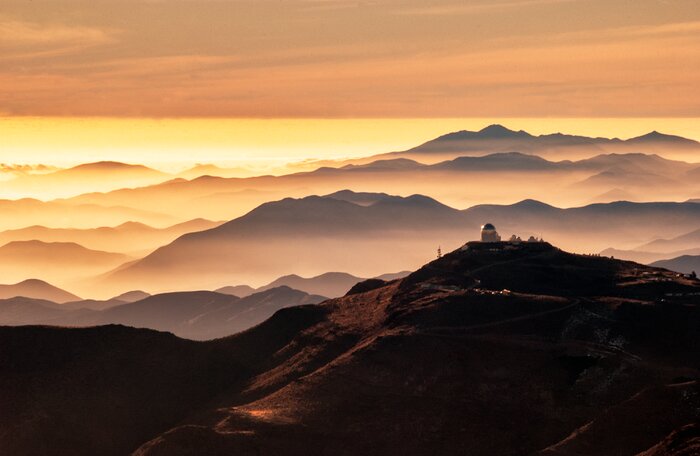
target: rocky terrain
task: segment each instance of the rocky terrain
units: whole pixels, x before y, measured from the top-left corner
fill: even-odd
[[[375,279],[356,285],[346,296],[316,304],[282,309],[267,321],[243,333],[208,342],[189,342],[166,333],[115,326],[74,329],[43,327],[0,327],[0,447],[10,454],[197,455],[299,455],[460,454],[483,455],[697,455],[700,414],[700,282],[672,272],[604,257],[573,255],[546,244],[471,244],[432,262],[403,279],[387,282]]]

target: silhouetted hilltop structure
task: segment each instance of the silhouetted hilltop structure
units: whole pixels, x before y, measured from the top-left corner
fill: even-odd
[[[133,455],[246,454],[307,455],[312,454],[380,455],[393,454],[547,455],[658,454],[671,440],[692,444],[686,427],[699,421],[700,281],[668,271],[604,257],[569,254],[545,242],[469,244],[429,263],[402,280],[360,283],[349,295],[317,304],[283,309],[258,326],[237,335],[203,343],[187,342],[165,334],[113,326],[87,329],[0,328],[0,404],[0,447],[14,454],[74,454]]]

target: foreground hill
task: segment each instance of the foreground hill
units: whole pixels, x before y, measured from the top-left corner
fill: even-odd
[[[150,296],[131,302],[125,302],[130,296],[118,297],[105,301],[88,300],[69,302],[59,305],[44,299],[15,298],[0,300],[0,325],[13,325],[44,324],[64,326],[86,326],[118,324],[171,332],[181,337],[199,340],[213,339],[243,331],[267,319],[280,309],[291,306],[319,303],[327,298],[283,286],[251,294],[245,298],[206,291],[168,293]]]
[[[13,454],[194,455],[256,454],[261,455],[355,454],[588,455],[660,455],[667,448],[692,448],[696,441],[692,425],[700,420],[698,404],[700,368],[700,283],[666,271],[602,257],[571,255],[542,242],[500,249],[474,247],[451,253],[390,284],[375,280],[358,285],[347,296],[312,305],[283,309],[259,326],[238,335],[204,343],[187,342],[162,333],[113,326],[83,329],[0,328],[0,446]]]

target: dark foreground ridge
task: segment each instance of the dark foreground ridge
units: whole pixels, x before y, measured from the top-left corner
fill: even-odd
[[[209,342],[189,342],[166,333],[115,326],[75,329],[40,327],[0,328],[0,448],[8,454],[19,455],[274,455],[422,455],[445,454],[496,455],[692,455],[700,450],[697,424],[700,419],[700,282],[671,272],[602,257],[572,255],[545,243],[513,244],[474,245],[442,257],[399,281],[361,283],[343,298],[278,311],[271,319],[243,333]]]

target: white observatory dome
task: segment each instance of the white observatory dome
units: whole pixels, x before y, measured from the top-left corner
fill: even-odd
[[[485,223],[481,228],[481,242],[500,242],[501,238],[496,229],[494,225],[490,223]]]

